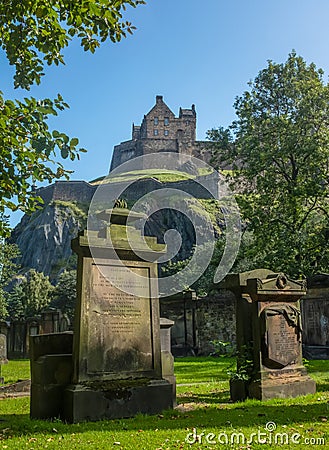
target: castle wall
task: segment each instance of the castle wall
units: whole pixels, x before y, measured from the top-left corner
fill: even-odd
[[[206,175],[193,179],[189,179],[180,181],[163,183],[156,179],[156,177],[142,178],[133,182],[123,191],[128,182],[117,182],[111,183],[111,189],[105,192],[111,193],[111,200],[115,200],[120,196],[131,201],[135,201],[147,194],[155,190],[168,188],[175,189],[186,192],[195,198],[213,198],[210,193],[202,184],[209,186],[213,182],[212,189],[216,189],[217,178],[212,177],[212,175]],[[99,185],[92,185],[84,181],[58,181],[51,185],[41,188],[36,191],[36,195],[42,197],[46,205],[52,201],[57,200],[82,203],[90,203],[91,200]],[[136,167],[137,170],[143,167]]]
[[[51,185],[39,189],[35,193],[42,198],[45,204],[47,204],[54,200],[58,200],[72,202],[74,201],[82,203],[90,203],[93,195],[96,189],[96,186],[93,186],[88,183],[84,181],[58,181]]]

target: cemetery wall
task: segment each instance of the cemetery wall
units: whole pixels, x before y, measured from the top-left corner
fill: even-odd
[[[198,355],[206,355],[215,351],[215,345],[211,343],[214,341],[228,342],[235,345],[236,341],[235,307],[235,299],[233,294],[229,291],[221,290],[213,293],[204,298],[198,300],[197,316],[198,330]]]
[[[228,342],[234,346],[236,342],[235,303],[234,295],[230,291],[222,290],[218,290],[203,298],[188,298],[177,295],[171,299],[160,299],[160,305],[161,317],[165,317],[175,322],[171,330],[172,353],[176,356],[191,355],[207,355],[216,351],[216,345],[212,342]]]

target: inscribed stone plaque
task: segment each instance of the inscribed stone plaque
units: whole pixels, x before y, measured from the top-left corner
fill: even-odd
[[[295,327],[289,325],[285,317],[281,314],[280,314],[267,317],[267,334],[268,356],[268,365],[270,368],[273,363],[283,366],[283,367],[296,361],[299,354],[299,343]]]
[[[88,345],[89,353],[87,360],[87,370],[88,374],[105,373],[140,372],[153,370],[154,364],[152,350],[152,325],[150,292],[148,267],[129,267],[103,264],[99,265],[92,264],[91,287],[90,295]],[[125,287],[134,294],[125,293]]]

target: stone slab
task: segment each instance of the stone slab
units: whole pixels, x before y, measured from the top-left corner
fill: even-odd
[[[107,260],[94,260],[85,256],[81,270],[81,298],[78,305],[78,313],[76,317],[74,347],[74,372],[73,383],[78,384],[82,382],[102,379],[107,380],[130,378],[142,378],[157,379],[161,376],[160,333],[158,300],[152,297],[151,293],[154,288],[154,280],[149,273],[155,270],[154,264],[150,264],[133,261],[125,261],[125,265],[120,265],[117,261]]]
[[[262,382],[254,382],[249,385],[249,397],[262,400],[267,400],[275,398],[292,398],[304,395],[313,394],[316,392],[316,384],[314,380],[307,376],[297,376],[286,379],[282,376],[277,380],[262,380]]]
[[[144,384],[136,385],[124,385],[121,383],[109,382],[106,387],[96,383],[90,386],[81,384],[68,386],[65,391],[64,396],[64,406],[63,419],[71,423],[109,419],[125,418],[132,417],[139,413],[146,414],[158,414],[164,410],[173,408],[172,389],[172,385],[168,382],[164,380],[145,380]]]
[[[94,350],[89,352],[86,361],[88,373],[94,374],[101,373],[114,373],[146,371],[153,369],[152,349],[151,304],[149,297],[148,272],[147,268],[130,268],[113,265],[105,265],[100,266],[93,264],[92,269],[91,289],[90,298],[85,300],[89,302],[89,318],[88,348]],[[107,271],[111,271],[111,275],[114,279],[115,285],[106,278]],[[133,289],[135,295],[129,294],[117,287]],[[97,333],[89,332],[97,329]]]
[[[30,357],[31,361],[36,360],[41,356],[45,355],[56,354],[72,354],[73,344],[73,332],[69,331],[67,332],[46,334],[30,336]]]
[[[282,368],[290,364],[295,364],[300,354],[300,343],[297,336],[296,329],[288,324],[287,321],[283,315],[277,315],[269,317],[268,316],[267,323],[268,332],[267,330],[268,353],[267,357],[263,363],[270,368]]]
[[[32,380],[31,387],[30,410],[30,417],[34,419],[49,419],[62,416],[63,406],[63,397],[66,386],[70,383],[73,369],[72,354],[53,354],[40,356],[37,360],[31,360],[31,372]]]

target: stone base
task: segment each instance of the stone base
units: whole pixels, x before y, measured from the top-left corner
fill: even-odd
[[[32,378],[30,404],[30,417],[33,419],[49,419],[62,416],[62,399],[65,388],[70,383],[72,370],[72,354],[59,354],[57,355],[46,355],[39,357],[36,361],[31,359],[31,374]]]
[[[253,382],[249,386],[249,397],[261,400],[266,400],[274,398],[289,398],[304,395],[316,393],[316,382],[308,376],[297,376],[288,378],[278,377],[274,380],[269,379]]]
[[[307,345],[303,346],[303,356],[308,359],[329,359],[329,346],[305,346]]]
[[[125,382],[119,381],[110,382],[86,385],[80,384],[67,386],[64,395],[64,400],[63,419],[70,423],[74,423],[86,421],[95,421],[105,419],[115,419],[132,417],[139,413],[146,414],[158,414],[164,410],[173,408],[173,401],[172,386],[167,380],[149,380],[130,384],[126,381]]]
[[[173,407],[177,406],[176,397],[176,378],[174,374],[174,358],[171,353],[172,352],[167,351],[163,351],[161,352],[162,374],[162,378],[166,380],[171,384],[172,388]]]

